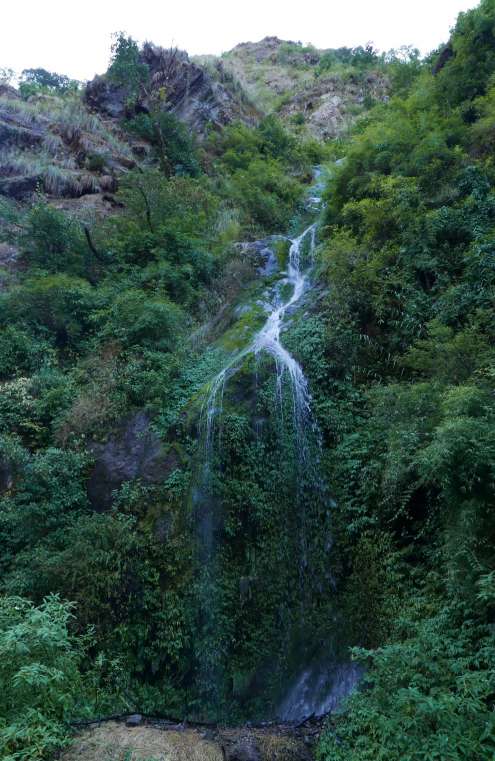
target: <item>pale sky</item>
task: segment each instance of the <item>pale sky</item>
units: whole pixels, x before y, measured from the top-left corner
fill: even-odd
[[[84,80],[106,70],[110,51],[112,32],[123,30],[141,42],[148,40],[166,47],[174,44],[192,54],[224,52],[242,41],[256,41],[268,35],[313,44],[321,48],[359,45],[371,41],[380,51],[410,43],[425,53],[447,40],[458,12],[477,6],[477,0],[142,0],[0,0],[0,67],[9,67],[18,72],[25,68],[41,67]]]

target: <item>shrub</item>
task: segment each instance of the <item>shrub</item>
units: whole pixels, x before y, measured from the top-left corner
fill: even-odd
[[[180,309],[169,300],[158,297],[150,298],[142,291],[136,289],[123,292],[117,297],[110,310],[108,322],[104,331],[105,337],[114,338],[120,342],[126,347],[136,346],[151,347],[167,351],[172,350],[177,344],[184,318]]]
[[[396,641],[375,650],[354,650],[355,657],[368,667],[364,690],[348,700],[345,712],[330,723],[320,743],[317,756],[320,761],[371,761],[375,759],[386,761],[428,761],[435,758],[452,761],[484,761],[495,753],[495,719],[492,707],[493,699],[495,640],[488,627],[474,623],[467,610],[454,604],[440,609],[434,614],[419,610],[419,604],[409,610],[410,615],[399,622],[404,635]],[[428,611],[432,603],[422,600]]]
[[[107,74],[108,78],[117,85],[125,88],[128,94],[128,101],[130,106],[134,105],[142,86],[148,82],[149,78],[149,71],[147,65],[141,62],[139,48],[138,44],[130,36],[126,36],[123,32],[115,33],[115,37],[111,52],[112,52],[110,65]]]
[[[49,596],[37,607],[27,600],[17,597],[0,597],[0,680],[2,687],[0,698],[0,754],[4,761],[30,761],[53,758],[53,754],[68,742],[67,721],[78,699],[81,682],[78,668],[82,657],[81,642],[69,632],[73,617],[72,606],[56,596]]]

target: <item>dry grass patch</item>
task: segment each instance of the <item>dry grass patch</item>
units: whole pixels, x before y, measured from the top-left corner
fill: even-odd
[[[62,754],[60,761],[223,761],[223,755],[220,746],[203,738],[196,730],[186,730],[182,732],[169,730],[165,731],[148,726],[130,728],[117,722],[109,722],[86,731],[76,739],[71,748]]]

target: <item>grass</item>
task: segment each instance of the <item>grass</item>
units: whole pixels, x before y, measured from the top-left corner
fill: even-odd
[[[99,189],[98,179],[90,173],[78,170],[72,157],[67,156],[56,158],[47,150],[43,148],[36,150],[23,150],[9,148],[0,151],[0,174],[7,177],[26,176],[32,176],[37,177],[44,191],[49,194],[60,197],[76,197],[89,193],[96,193]]]
[[[98,173],[104,173],[109,161],[122,164],[124,168],[134,164],[132,149],[121,137],[118,128],[97,115],[90,113],[84,106],[79,96],[64,97],[42,96],[27,101],[1,96],[0,101],[0,118],[4,117],[12,130],[19,129],[19,140],[14,135],[12,140],[18,144],[0,149],[0,173],[6,177],[25,176],[38,176],[41,188],[48,194],[61,197],[78,197],[85,194],[98,192],[100,188]],[[38,133],[38,144],[25,146],[25,129],[32,130]],[[92,171],[88,171],[84,166],[89,166]]]
[[[116,722],[109,722],[85,731],[78,736],[71,747],[61,755],[60,761],[223,761],[223,754],[219,745],[203,739],[196,730],[174,731],[165,731],[149,726],[130,728]]]

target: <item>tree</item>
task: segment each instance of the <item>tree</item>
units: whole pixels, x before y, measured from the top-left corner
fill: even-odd
[[[78,90],[80,85],[78,81],[54,72],[50,72],[43,68],[35,68],[33,69],[26,69],[22,71],[19,88],[22,96],[26,98],[32,95],[40,93],[64,94]]]
[[[134,105],[142,86],[148,82],[149,78],[149,71],[147,65],[141,61],[139,47],[135,40],[123,32],[119,32],[114,34],[114,42],[111,48],[111,60],[107,75],[109,80],[115,84],[125,88],[128,94],[129,105]]]

